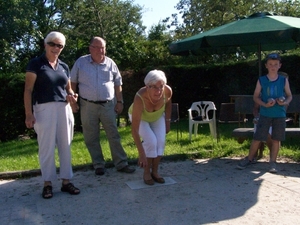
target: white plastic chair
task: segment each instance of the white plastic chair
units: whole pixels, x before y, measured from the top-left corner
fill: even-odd
[[[188,111],[189,117],[189,139],[191,140],[193,125],[194,127],[194,134],[196,137],[198,129],[198,124],[209,124],[210,130],[211,135],[215,138],[217,138],[216,123],[216,108],[214,103],[210,101],[201,101],[197,102],[194,102]],[[208,112],[211,111],[212,109],[212,112]]]

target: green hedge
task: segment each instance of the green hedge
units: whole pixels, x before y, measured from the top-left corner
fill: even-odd
[[[124,98],[130,100],[129,104],[125,104],[125,109],[122,115],[126,116],[127,109],[131,102],[136,91],[143,86],[143,80],[148,71],[152,69],[161,69],[167,74],[168,84],[173,88],[173,97],[172,101],[179,103],[180,115],[182,118],[187,117],[187,109],[191,106],[192,102],[197,101],[205,100],[214,102],[219,111],[221,103],[231,102],[229,95],[245,94],[244,95],[253,94],[257,80],[259,75],[258,70],[258,60],[254,61],[248,61],[237,63],[233,63],[213,65],[187,65],[165,66],[157,68],[148,68],[145,70],[134,74],[123,76]],[[282,66],[280,70],[281,71],[288,73],[291,89],[293,94],[300,94],[300,69],[300,55],[295,54],[286,56],[282,55]],[[262,69],[262,75],[266,74],[267,72],[263,62]],[[217,117],[219,113],[217,110]]]
[[[0,119],[1,117],[0,124],[0,141],[4,141],[16,138],[19,135],[24,133],[26,129],[25,122],[24,106],[23,101],[24,81],[25,77],[24,73],[13,74],[9,74],[5,73],[6,74],[0,74],[0,81],[1,85],[0,94]]]

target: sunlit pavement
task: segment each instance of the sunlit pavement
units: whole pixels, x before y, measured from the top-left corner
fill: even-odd
[[[163,185],[157,184],[150,186],[144,185],[142,181],[143,170],[139,168],[132,174],[126,174],[118,172],[113,168],[108,168],[105,176],[96,176],[93,170],[88,169],[75,172],[72,182],[81,190],[80,195],[73,196],[60,191],[61,180],[53,183],[54,195],[52,199],[43,199],[41,195],[42,189],[42,182],[40,176],[22,179],[0,180],[0,216],[2,225],[11,224],[26,224],[30,225],[41,224],[117,224],[160,225],[176,224],[180,225],[211,224],[298,224],[300,220],[300,165],[296,163],[284,162],[278,163],[278,174],[272,174],[268,172],[268,163],[263,160],[243,170],[235,169],[239,159],[217,159],[207,160],[203,159],[193,161],[189,160],[176,162],[163,160],[160,166],[160,172],[162,176],[167,178],[167,184]],[[140,184],[135,187],[129,184]]]

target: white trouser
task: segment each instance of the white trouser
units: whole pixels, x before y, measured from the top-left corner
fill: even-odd
[[[139,134],[142,139],[142,144],[147,158],[155,158],[158,156],[162,156],[164,152],[165,147],[166,131],[165,121],[165,117],[163,114],[157,121],[153,122],[146,122],[141,120],[140,123],[139,130]]]
[[[39,104],[33,105],[34,114],[36,121],[34,125],[34,128],[37,134],[37,138],[39,147],[39,160],[41,169],[42,177],[44,181],[52,181],[57,179],[55,160],[55,149],[57,146],[60,166],[60,174],[59,178],[66,179],[72,179],[73,173],[71,163],[71,150],[70,148],[73,137],[74,117],[70,105],[64,102],[48,102],[50,103]]]

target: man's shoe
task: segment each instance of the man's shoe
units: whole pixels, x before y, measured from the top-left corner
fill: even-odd
[[[276,164],[275,162],[270,162],[270,167],[269,172],[272,173],[277,173]]]
[[[251,162],[248,157],[246,157],[240,161],[237,166],[237,168],[243,170],[241,169],[245,169],[248,165],[252,164],[252,160]]]
[[[133,173],[135,170],[135,168],[133,168],[128,165],[127,165],[121,169],[118,170],[118,172],[131,173]]]
[[[95,170],[95,174],[98,175],[102,176],[103,175],[104,175],[106,170],[104,169],[106,168],[96,168]]]

